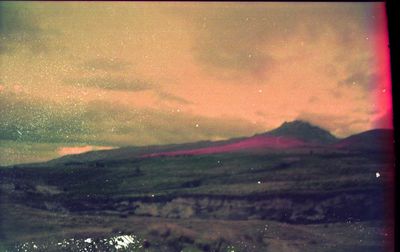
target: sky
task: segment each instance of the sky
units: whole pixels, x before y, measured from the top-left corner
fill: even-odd
[[[374,128],[392,128],[389,54],[384,3],[310,3],[171,2],[0,2],[0,165],[44,161],[64,155],[86,151],[121,147],[190,142],[202,140],[218,140],[241,136],[249,136],[276,128],[284,122],[301,119],[329,130],[339,138]]]

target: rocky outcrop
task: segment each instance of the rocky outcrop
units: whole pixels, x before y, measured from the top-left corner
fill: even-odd
[[[377,204],[383,206],[383,198],[380,192],[372,190],[352,191],[318,194],[296,194],[237,196],[205,195],[185,195],[174,197],[160,196],[137,198],[129,198],[117,200],[95,198],[68,200],[44,198],[32,197],[36,200],[24,200],[24,203],[34,207],[56,212],[71,212],[89,214],[119,215],[121,217],[126,217],[131,215],[169,218],[174,219],[184,219],[191,218],[237,220],[257,219],[270,220],[291,223],[314,223],[343,222],[349,220],[371,220],[383,218],[383,209],[377,208]]]
[[[342,193],[334,195],[314,196],[297,195],[279,196],[262,198],[256,201],[244,198],[214,197],[210,196],[198,197],[180,197],[165,201],[138,201],[115,203],[113,208],[118,212],[142,216],[148,216],[172,218],[204,218],[227,219],[241,220],[250,219],[264,219],[280,221],[292,223],[314,223],[344,221],[348,219],[375,219],[381,217],[382,212],[379,212],[375,206],[381,204],[383,200],[378,193],[355,192],[353,193]]]

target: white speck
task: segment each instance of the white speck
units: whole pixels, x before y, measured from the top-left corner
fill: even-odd
[[[380,173],[378,172],[376,172],[375,176],[376,174],[376,178],[379,178],[380,177]]]
[[[37,247],[38,246],[34,244],[33,247],[34,248],[36,249]]]
[[[354,81],[351,83],[354,85],[357,83]]]
[[[261,181],[257,181],[258,184],[261,184]]]
[[[196,124],[195,127],[199,127],[199,124]]]
[[[124,236],[118,236],[111,239],[116,243],[115,248],[118,249],[126,248],[130,245],[128,244],[134,243],[134,241],[132,237],[127,235],[122,235]]]
[[[86,243],[91,243],[92,242],[91,238],[88,238],[83,241]]]
[[[366,36],[366,40],[369,40],[368,36],[367,38]]]
[[[180,109],[175,110],[178,112],[180,112]]]
[[[262,93],[262,90],[260,89],[257,91],[260,93]]]
[[[151,197],[155,197],[154,193],[153,195],[152,193]]]
[[[22,136],[22,132],[18,130],[17,129],[17,133],[21,136]]]
[[[249,54],[248,57],[251,58],[252,56],[252,54]]]

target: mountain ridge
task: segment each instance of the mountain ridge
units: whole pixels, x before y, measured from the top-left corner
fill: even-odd
[[[49,161],[47,163],[86,162],[92,162],[100,160],[119,160],[139,158],[148,158],[162,156],[195,155],[215,154],[227,152],[248,151],[259,149],[264,149],[279,150],[301,148],[314,148],[323,147],[337,149],[356,149],[357,142],[363,144],[364,138],[373,139],[383,134],[375,134],[381,131],[393,132],[393,129],[380,129],[370,130],[352,135],[345,138],[337,138],[328,131],[303,120],[295,120],[290,122],[285,122],[275,129],[262,133],[247,137],[241,137],[217,141],[203,141],[175,144],[144,146],[135,146],[125,147],[109,150],[94,151],[72,155],[63,156]],[[360,148],[364,150],[373,148],[373,150],[381,148],[378,140],[368,148]],[[366,141],[371,143],[371,140]],[[370,136],[372,134],[377,136]]]

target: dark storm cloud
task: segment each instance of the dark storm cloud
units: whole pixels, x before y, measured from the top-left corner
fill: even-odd
[[[133,91],[133,92],[140,91],[149,90],[155,87],[152,83],[142,80],[137,79],[135,80],[128,80],[124,78],[120,77],[95,77],[91,78],[68,79],[64,80],[64,83],[78,87],[83,87],[81,88],[87,87],[105,89],[110,90]]]
[[[120,59],[116,59],[110,58],[112,59],[102,58],[95,58],[87,61],[83,64],[82,65],[85,69],[93,71],[95,70],[112,71],[120,71],[125,70],[132,64],[128,62]]]
[[[37,53],[46,52],[49,48],[46,42],[47,38],[52,34],[46,32],[39,26],[38,21],[28,8],[24,7],[24,3],[0,2],[0,38],[1,44],[0,49],[0,53],[12,53],[22,47],[26,47],[31,53]]]

